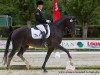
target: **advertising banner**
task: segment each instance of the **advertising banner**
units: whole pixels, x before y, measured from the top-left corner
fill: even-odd
[[[64,48],[69,49],[100,49],[100,40],[62,40],[61,44]],[[0,40],[0,49],[5,49],[6,44],[6,40]],[[10,42],[10,46],[9,49],[12,49],[12,44]]]
[[[61,44],[64,48],[69,49],[100,49],[100,40],[63,40]]]

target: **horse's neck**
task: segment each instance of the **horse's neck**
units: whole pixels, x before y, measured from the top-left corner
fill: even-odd
[[[65,26],[63,22],[59,23],[58,25],[54,23],[53,22],[50,26],[52,27],[50,28],[54,28],[58,30],[63,31],[65,28]]]
[[[61,30],[62,32],[65,28],[66,27],[62,24],[58,25],[57,28]]]
[[[54,25],[50,25],[51,36],[52,35],[57,35],[62,36],[63,30],[59,27]]]
[[[64,26],[65,22],[66,21],[62,20],[54,23],[53,24],[53,25],[62,31],[65,29],[65,24]]]

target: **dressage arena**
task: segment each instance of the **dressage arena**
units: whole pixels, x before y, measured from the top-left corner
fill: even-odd
[[[66,54],[67,53],[61,52],[60,51],[61,57],[57,59],[55,57],[55,52],[53,52],[46,66],[48,71],[47,73],[44,73],[42,69],[41,71],[41,67],[43,63],[45,58],[46,52],[25,52],[24,56],[29,62],[33,69],[27,70],[25,66],[25,64],[20,58],[15,55],[11,63],[12,66],[13,64],[13,69],[9,70],[5,70],[5,66],[2,65],[2,61],[3,53],[0,53],[0,75],[100,75],[100,70],[96,69],[76,69],[76,70],[72,72],[73,71],[66,71],[65,69],[67,61],[68,63],[68,58]],[[100,66],[100,52],[71,52],[71,56],[72,55],[75,67],[79,67],[94,66],[98,66],[96,67]]]

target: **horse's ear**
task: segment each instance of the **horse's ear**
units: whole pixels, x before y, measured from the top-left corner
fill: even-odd
[[[72,16],[70,20],[72,19],[74,22],[76,21],[76,17],[74,16]]]
[[[77,17],[73,16],[73,20],[76,20],[76,18]]]

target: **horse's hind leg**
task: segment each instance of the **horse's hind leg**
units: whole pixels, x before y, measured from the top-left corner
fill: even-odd
[[[16,52],[17,48],[15,49],[14,47],[8,57],[7,66],[8,70],[10,67],[10,63],[12,59]]]
[[[7,68],[9,68],[10,64],[11,61],[17,50],[19,50],[21,46],[21,43],[17,42],[19,41],[12,40],[12,50],[9,55],[8,57],[7,64]]]
[[[32,66],[30,66],[28,61],[23,57],[23,54],[29,46],[27,45],[23,47],[21,47],[21,48],[17,55],[18,56],[25,62],[27,69],[28,69]]]

